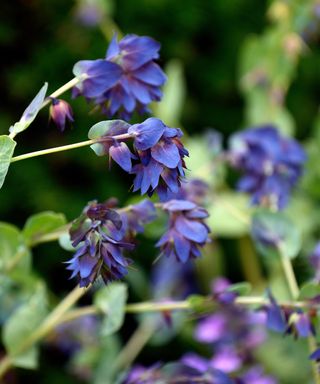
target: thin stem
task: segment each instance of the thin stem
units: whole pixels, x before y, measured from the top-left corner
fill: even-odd
[[[97,142],[96,140],[88,140],[81,142],[53,148],[32,152],[25,154],[13,157],[10,162],[14,162],[24,160],[30,158],[49,154],[64,151],[78,148],[91,145]]]
[[[102,138],[92,139],[72,144],[41,150],[13,157],[11,160],[11,164],[13,162],[24,160],[30,158],[49,154],[58,152],[65,151],[91,145],[97,143],[101,143],[105,141],[116,140],[123,140],[134,137],[133,136],[132,134],[125,133],[127,134],[122,134],[114,136],[109,136]]]
[[[82,78],[75,77],[65,84],[59,88],[48,97],[43,103],[41,107],[42,108],[43,108],[50,103],[50,98],[56,98],[79,83],[79,82],[83,80]]]
[[[1,360],[0,365],[0,378],[4,375],[11,366],[14,365],[14,358],[27,350],[34,344],[40,340],[44,337],[53,329],[60,324],[61,320],[66,312],[83,296],[87,289],[79,288],[78,285],[74,290],[69,293],[59,304],[46,318],[38,328],[34,330],[35,331],[25,338],[17,348],[14,354],[10,356],[6,356]]]
[[[139,354],[154,333],[156,329],[156,325],[150,319],[146,319],[140,324],[124,347],[120,352],[115,361],[112,368],[114,373],[118,371],[123,370],[129,367]]]
[[[295,275],[291,261],[291,259],[285,255],[283,251],[281,245],[279,248],[280,258],[282,263],[284,274],[286,278],[289,289],[293,300],[294,300],[298,297],[300,292],[298,284]],[[320,384],[320,376],[317,365],[316,361],[311,361],[312,371],[314,379],[315,384]],[[308,344],[309,352],[312,353],[316,348],[316,343],[313,336],[309,334],[308,339]]]

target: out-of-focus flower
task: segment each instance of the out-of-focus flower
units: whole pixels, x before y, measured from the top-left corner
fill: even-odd
[[[74,15],[76,20],[81,24],[87,27],[94,27],[100,24],[106,17],[106,4],[111,2],[106,2],[102,0],[78,0],[76,6]]]
[[[52,345],[60,349],[64,352],[68,354],[72,354],[78,351],[84,347],[89,347],[98,344],[98,340],[99,322],[96,316],[92,315],[86,315],[65,323],[60,324],[50,335],[47,341]]]
[[[181,184],[181,178],[184,177],[184,170],[185,166],[184,157],[188,156],[188,152],[184,147],[180,140],[182,133],[180,129],[170,128],[164,125],[162,121],[156,118],[149,118],[144,123],[132,125],[127,132],[134,136],[134,146],[138,155],[140,162],[132,168],[132,173],[136,175],[134,182],[134,192],[140,190],[142,194],[148,193],[150,197],[156,189],[161,201],[167,200],[168,192],[177,193]]]
[[[184,263],[190,259],[195,258],[200,256],[199,247],[203,246],[208,240],[209,229],[203,220],[209,215],[206,210],[189,201],[183,200],[171,200],[163,204],[162,208],[169,213],[169,227],[167,232],[162,236],[157,245],[167,257],[172,257],[179,261]]]
[[[160,101],[162,94],[160,88],[166,80],[166,76],[154,60],[159,58],[159,54],[160,44],[150,37],[133,35],[127,35],[118,42],[115,35],[107,51],[106,59],[91,61],[81,61],[76,64],[74,68],[74,74],[78,77],[84,77],[80,84],[75,86],[74,91],[75,96],[81,94],[88,99],[101,106],[102,110],[110,116],[114,116],[118,112],[123,119],[129,119],[135,109],[140,113],[144,113],[149,111],[148,106],[152,101]]]
[[[258,366],[255,366],[247,371],[241,378],[241,383],[246,384],[276,384],[277,382],[273,377],[266,375],[263,371],[262,367]]]
[[[169,191],[167,193],[167,200],[177,199],[180,200],[187,200],[193,202],[198,205],[204,205],[206,202],[208,196],[209,186],[207,183],[199,179],[192,179],[190,180],[183,180],[179,189],[177,193],[173,193]]]
[[[272,126],[265,126],[258,128],[254,128],[235,134],[231,139],[229,156],[232,164],[243,171],[245,175],[239,180],[238,189],[251,194],[253,204],[265,205],[281,209],[284,208],[288,201],[292,190],[298,181],[302,173],[306,155],[303,149],[295,140],[281,136],[277,129]]]
[[[315,279],[317,282],[320,282],[320,241],[315,247],[312,253],[309,257],[309,260],[311,265],[314,269]]]
[[[141,365],[136,365],[132,367],[127,376],[123,382],[123,384],[153,384],[157,382],[157,380],[161,379],[162,375],[160,369],[161,365],[160,363],[156,363],[150,367],[145,367]]]
[[[120,213],[125,229],[131,233],[144,233],[144,225],[145,225],[153,221],[157,216],[155,207],[153,203],[149,200],[145,199],[138,203],[129,206],[124,210]]]
[[[71,107],[70,104],[63,100],[54,98],[51,98],[51,103],[49,113],[51,119],[62,133],[65,129],[67,122],[72,122],[74,121],[73,116],[73,112]]]
[[[127,267],[131,262],[122,255],[122,249],[132,250],[133,245],[123,241],[124,234],[121,217],[116,211],[111,209],[105,204],[100,204],[93,202],[88,205],[84,210],[81,216],[73,222],[70,231],[70,235],[73,247],[79,247],[71,260],[67,262],[69,265],[67,269],[72,271],[72,278],[77,276],[81,287],[87,286],[95,281],[100,274],[106,285],[111,281],[123,278],[127,273]]]

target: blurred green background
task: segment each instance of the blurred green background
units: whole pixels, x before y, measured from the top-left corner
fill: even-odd
[[[291,213],[293,217],[298,213],[307,236],[307,248],[311,246],[319,233],[319,219],[312,217],[319,210],[320,174],[316,167],[320,144],[318,107],[320,55],[319,38],[319,5],[317,1],[197,0],[174,1],[170,0],[91,0],[98,6],[101,19],[94,25],[85,25],[79,19],[80,8],[84,6],[85,1],[45,0],[17,0],[1,4],[0,29],[1,58],[0,65],[1,102],[0,107],[0,134],[6,134],[10,125],[19,119],[23,111],[46,80],[51,93],[72,78],[72,67],[77,60],[103,58],[115,25],[125,34],[132,33],[151,36],[162,43],[160,65],[168,71],[169,79],[166,91],[169,95],[160,106],[154,106],[154,111],[170,125],[180,125],[186,134],[198,137],[189,143],[195,153],[199,153],[198,163],[191,163],[190,169],[200,169],[199,175],[209,180],[208,170],[200,168],[210,159],[210,148],[198,136],[210,127],[222,133],[226,142],[231,133],[251,125],[262,123],[276,123],[283,132],[294,135],[306,143],[311,155],[311,161],[300,191],[300,199]],[[102,200],[114,196],[123,204],[127,201],[131,178],[114,166],[109,172],[106,158],[97,158],[88,147],[16,163],[11,166],[4,187],[0,192],[0,219],[22,227],[30,214],[47,210],[64,212],[70,221],[77,216],[88,201],[95,199]],[[49,122],[47,110],[42,110],[30,128],[17,137],[16,155],[40,149],[58,146],[85,140],[90,127],[104,118],[81,98],[72,101],[68,92],[64,98],[71,102],[75,119],[73,127],[62,134]],[[255,270],[252,246],[246,235],[248,229],[230,228],[228,224],[216,251],[217,260],[211,267],[226,271],[235,280],[248,279],[258,284],[261,276]],[[56,245],[39,246],[35,251],[34,264],[38,273],[44,276],[55,293],[61,293],[73,286],[62,262],[69,256]],[[218,268],[220,254],[239,255],[230,257],[234,264]],[[234,174],[227,174],[227,180],[214,181],[218,191],[226,188],[227,181],[234,182]],[[58,382],[56,375],[52,380],[41,373],[50,368],[42,361],[44,367],[37,378],[45,383]],[[206,273],[209,262],[199,267],[204,277],[203,287],[213,276]],[[301,281],[307,275],[303,263],[298,261]],[[152,241],[144,246],[155,254]],[[214,219],[225,216],[225,212],[215,212]],[[241,237],[236,243],[229,240],[231,236]],[[237,201],[243,209],[248,201]],[[243,255],[254,263],[243,262]],[[150,260],[145,258],[144,263],[149,266]],[[306,212],[311,213],[305,221]],[[26,381],[29,373],[24,373]]]

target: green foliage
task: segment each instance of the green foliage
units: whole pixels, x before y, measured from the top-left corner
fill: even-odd
[[[35,214],[28,218],[23,229],[22,233],[25,240],[28,244],[36,244],[41,236],[50,233],[66,224],[66,219],[63,213],[57,213],[50,211],[46,211],[36,214]]]
[[[250,294],[252,290],[252,287],[250,283],[246,282],[242,282],[234,284],[233,284],[228,287],[228,291],[236,293],[241,296],[244,296]]]
[[[252,235],[255,245],[260,253],[266,257],[277,257],[280,253],[286,257],[293,259],[298,255],[301,247],[301,235],[298,229],[290,219],[285,214],[278,212],[273,212],[261,210],[254,214],[252,221]]]
[[[29,335],[37,329],[47,315],[47,300],[45,288],[42,284],[39,284],[34,293],[27,301],[15,310],[3,327],[3,341],[9,355],[13,360],[15,366],[33,369],[37,367],[37,361],[38,351],[37,346],[27,345],[26,341]]]
[[[18,228],[10,224],[0,222],[0,272],[7,273],[13,269],[15,269],[15,271],[19,270],[23,273],[29,272],[31,261],[31,255],[29,250],[25,244]]]
[[[126,303],[127,299],[127,288],[126,284],[122,283],[115,282],[105,287],[101,288],[95,295],[94,300],[94,304],[105,316],[102,323],[101,331],[101,335],[104,337],[108,336],[119,330],[124,320],[125,308]]]
[[[1,135],[0,138],[0,188],[1,188],[3,184],[9,168],[12,156],[13,156],[14,149],[16,145],[16,142],[6,135]]]
[[[171,127],[175,127],[180,125],[180,121],[185,98],[186,89],[183,71],[183,66],[180,60],[171,60],[166,66],[164,70],[168,78],[163,88],[163,92],[164,96],[160,102],[153,105],[154,116],[159,118],[165,122],[167,126]]]
[[[208,210],[210,215],[208,221],[210,228],[215,235],[225,237],[241,237],[245,235],[249,232],[249,227],[251,211],[249,200],[247,196],[243,194],[232,192],[224,192],[217,195]]]
[[[15,135],[23,131],[28,128],[31,123],[33,122],[41,108],[44,101],[48,86],[48,83],[45,83],[38,93],[24,112],[19,122],[17,122],[12,126],[10,128],[10,133]]]
[[[124,127],[129,127],[129,124],[121,120],[108,120],[106,121],[101,121],[98,123],[92,126],[89,131],[88,134],[89,139],[98,139],[102,137],[107,136],[109,131],[112,127],[113,126],[118,123],[120,125]],[[106,155],[103,144],[99,143],[97,143],[90,146],[93,150],[98,156],[102,156]]]
[[[318,283],[314,282],[308,282],[304,284],[303,284],[301,288],[300,289],[299,300],[306,300],[311,299],[315,297],[320,295],[320,287]]]

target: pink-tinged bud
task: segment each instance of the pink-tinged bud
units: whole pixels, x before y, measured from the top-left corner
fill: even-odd
[[[65,129],[66,125],[68,121],[73,122],[74,121],[73,116],[73,112],[71,106],[66,101],[59,99],[52,98],[52,104],[51,104],[49,112],[50,118],[55,124],[59,129],[62,133]]]

